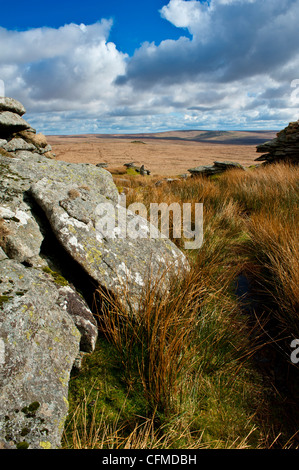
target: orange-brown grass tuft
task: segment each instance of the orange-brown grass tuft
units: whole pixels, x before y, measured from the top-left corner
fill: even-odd
[[[8,234],[9,234],[9,230],[5,224],[5,223],[4,219],[0,219],[0,247],[4,247],[5,243],[5,239]]]

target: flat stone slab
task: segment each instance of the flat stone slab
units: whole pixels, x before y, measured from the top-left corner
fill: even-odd
[[[17,114],[13,113],[9,111],[3,111],[1,112],[0,113],[0,138],[14,133],[20,131],[30,128],[30,126],[22,117]]]
[[[24,106],[18,101],[12,98],[6,97],[0,97],[0,111],[11,111],[9,112],[15,113],[21,116],[25,114],[26,110]]]
[[[14,138],[8,142],[4,145],[3,146],[4,150],[5,150],[9,152],[14,152],[20,150],[28,150],[26,151],[36,150],[36,148],[33,144],[27,143],[24,139],[20,138]]]

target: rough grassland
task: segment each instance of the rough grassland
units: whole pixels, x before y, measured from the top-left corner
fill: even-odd
[[[298,366],[290,361],[292,339],[299,338],[298,199],[299,168],[277,165],[245,171],[233,170],[215,179],[192,179],[155,186],[156,177],[127,176],[127,203],[142,202],[148,206],[152,202],[204,202],[204,244],[199,250],[185,251],[192,265],[191,273],[180,283],[174,283],[171,292],[160,298],[153,287],[145,290],[139,316],[133,319],[112,299],[98,291],[97,296],[102,299],[102,310],[98,312],[100,335],[96,352],[85,358],[82,371],[72,377],[70,391],[70,411],[65,430],[64,447],[72,448],[298,448],[299,382]],[[184,249],[184,239],[173,239],[178,246]],[[114,179],[119,188],[125,184],[117,181],[123,176],[115,174]]]

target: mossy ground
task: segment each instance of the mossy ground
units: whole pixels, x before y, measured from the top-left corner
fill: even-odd
[[[137,416],[142,416],[146,409],[146,402],[143,396],[141,387],[128,387],[125,378],[123,365],[114,348],[103,335],[98,340],[94,353],[85,356],[81,370],[73,372],[70,382],[69,389],[70,410],[65,429],[64,444],[72,447],[74,428],[83,436],[85,427],[92,429],[92,423],[97,423],[103,435],[109,429],[121,428],[123,436],[129,434],[138,420]],[[102,447],[108,446],[108,442]]]
[[[64,287],[69,285],[68,281],[59,273],[52,270],[48,267],[44,267],[43,270],[46,273],[52,276],[52,277],[57,285]]]

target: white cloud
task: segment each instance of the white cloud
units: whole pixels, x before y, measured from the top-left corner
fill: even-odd
[[[195,0],[171,0],[161,11],[161,16],[176,26],[188,29],[193,38],[182,37],[176,41],[165,40],[158,45],[154,44],[144,44],[129,61],[125,76],[117,78],[119,84],[131,85],[134,90],[151,90],[156,94],[164,90],[163,102],[168,103],[172,100],[174,108],[178,89],[185,88],[188,92],[184,103],[187,112],[190,108],[195,112],[209,114],[209,122],[213,122],[213,113],[221,111],[224,121],[231,112],[237,121],[250,126],[261,116],[265,117],[268,111],[269,118],[275,122],[273,107],[277,106],[277,121],[282,115],[297,120],[298,108],[292,105],[290,98],[292,91],[290,84],[299,72],[299,58],[297,36],[297,20],[299,16],[299,0],[265,0],[258,2],[254,0],[212,0],[202,3]],[[278,90],[280,100],[264,97],[268,88]],[[254,112],[249,110],[254,103],[258,108]],[[198,119],[201,123],[204,119],[199,113]],[[180,100],[180,107],[182,110],[184,100]],[[215,99],[207,99],[214,93]]]
[[[112,24],[111,21],[104,20],[92,25],[83,25],[69,24],[57,29],[51,28],[39,28],[21,32],[0,29],[0,44],[6,44],[0,50],[0,76],[6,84],[6,93],[19,98],[32,110],[49,110],[58,111],[68,109],[77,109],[83,107],[94,107],[94,103],[109,108],[111,99],[115,93],[113,82],[117,76],[125,71],[126,56],[117,50],[115,44],[107,41]]]
[[[192,35],[199,29],[203,31],[208,31],[210,19],[209,14],[210,7],[206,4],[203,4],[195,0],[191,0],[187,2],[182,0],[170,0],[169,4],[164,6],[161,10],[161,16],[166,19],[174,25],[181,28],[187,28]]]

